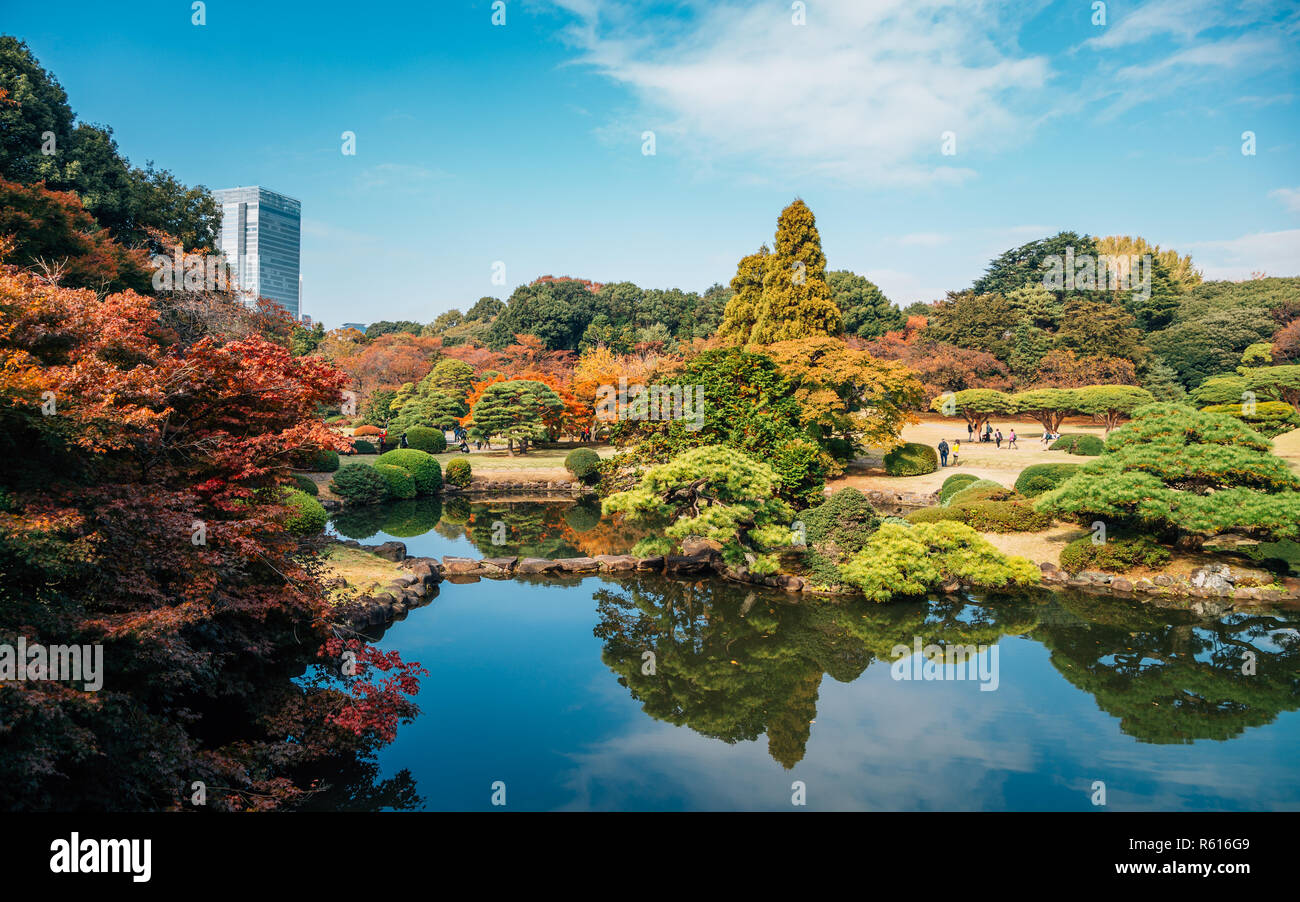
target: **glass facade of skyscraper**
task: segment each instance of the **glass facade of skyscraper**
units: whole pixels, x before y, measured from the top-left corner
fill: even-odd
[[[223,212],[219,246],[240,289],[252,296],[266,297],[282,306],[296,319],[300,316],[300,281],[301,203],[297,200],[258,186],[216,190],[211,193]]]

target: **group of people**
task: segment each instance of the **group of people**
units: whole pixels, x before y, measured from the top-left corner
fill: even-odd
[[[1000,451],[1005,440],[1009,449],[1018,449],[1018,438],[1014,427],[1010,428],[1009,433],[1005,436],[1000,428],[995,430],[990,424],[986,424],[984,432],[978,436],[978,441],[994,443]],[[960,441],[954,440],[950,445],[946,439],[940,441],[937,447],[942,467],[949,466],[949,459],[954,467],[958,464],[960,448]],[[968,441],[977,441],[977,435],[974,426],[968,423]]]
[[[937,448],[940,458],[941,467],[947,467],[949,464],[949,457],[951,457],[953,467],[958,464],[960,447],[960,442],[955,439],[950,447],[946,440],[941,440]]]
[[[995,443],[998,449],[1001,449],[1003,441],[1007,442],[1008,449],[1018,449],[1018,438],[1014,427],[1010,428],[1009,434],[1005,436],[1000,428],[995,430],[990,423],[986,423],[984,431],[978,440],[982,442]],[[975,437],[975,427],[968,422],[968,439],[973,441]]]

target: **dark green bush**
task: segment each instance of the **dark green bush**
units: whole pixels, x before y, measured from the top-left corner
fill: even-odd
[[[406,430],[405,434],[410,448],[433,454],[441,453],[446,451],[447,445],[445,435],[440,429],[424,426],[415,425]]]
[[[853,461],[856,457],[856,450],[852,442],[842,438],[831,438],[826,443],[827,452],[834,458],[839,461],[846,462]]]
[[[469,486],[472,480],[472,468],[470,462],[463,458],[454,458],[448,462],[445,469],[444,480],[447,484],[463,488]]]
[[[1059,464],[1051,463],[1032,465],[1024,469],[1015,482],[1015,490],[1023,496],[1032,498],[1057,487],[1071,477],[1082,466],[1075,464]]]
[[[441,466],[431,454],[414,448],[391,450],[378,457],[375,463],[397,466],[406,470],[414,477],[417,493],[421,495],[430,495],[440,493],[442,486],[442,477]]]
[[[841,583],[838,566],[862,549],[871,536],[879,527],[880,517],[865,496],[855,488],[844,488],[835,492],[821,504],[805,511],[801,516],[805,529],[807,548],[804,562],[811,578],[820,585],[837,585]]]
[[[1161,567],[1170,560],[1170,552],[1150,538],[1143,536],[1131,538],[1109,538],[1105,543],[1095,544],[1090,536],[1073,541],[1062,550],[1060,556],[1060,567],[1068,572],[1075,573],[1084,570],[1097,570],[1121,573],[1138,566]]]
[[[315,453],[306,469],[313,471],[324,472],[334,472],[338,470],[340,466],[340,456],[338,452],[333,450],[322,450]]]
[[[978,481],[979,477],[966,473],[959,473],[948,477],[941,486],[938,495],[939,504],[946,504],[952,495]]]
[[[939,468],[938,454],[933,447],[917,443],[907,442],[893,449],[884,456],[884,468],[887,475],[900,477],[922,475],[934,472]]]
[[[312,535],[322,531],[327,521],[327,513],[322,505],[315,498],[303,491],[296,489],[286,489],[285,505],[291,510],[284,524],[289,532],[299,535]]]
[[[363,439],[354,439],[353,444],[353,449],[356,454],[373,454],[377,453],[377,447],[372,443]]]
[[[763,461],[775,471],[781,484],[777,496],[799,509],[803,509],[820,504],[824,497],[826,466],[829,457],[817,443],[802,439],[779,443]]]
[[[384,500],[388,496],[387,480],[368,465],[354,463],[341,467],[335,474],[331,482],[331,490],[351,503],[362,504],[375,503]]]
[[[373,468],[377,472],[386,480],[389,498],[397,499],[411,499],[416,497],[417,491],[415,478],[411,472],[397,465],[385,463],[376,463]]]
[[[596,474],[596,469],[600,462],[599,454],[588,448],[580,447],[570,452],[565,459],[565,468],[578,480],[586,482]]]
[[[1052,444],[1049,450],[1063,450],[1075,455],[1093,456],[1100,455],[1104,449],[1104,441],[1099,437],[1089,434],[1063,434]]]
[[[319,491],[317,484],[311,478],[301,474],[293,474],[293,478],[299,489],[312,496],[318,495]]]

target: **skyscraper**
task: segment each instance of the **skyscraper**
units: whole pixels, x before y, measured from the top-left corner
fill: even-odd
[[[241,290],[253,296],[265,297],[281,305],[297,320],[300,315],[300,288],[301,203],[297,200],[259,186],[215,190],[211,193],[223,212],[219,246],[229,263],[231,272]]]

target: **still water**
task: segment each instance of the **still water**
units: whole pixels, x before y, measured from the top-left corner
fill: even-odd
[[[1209,619],[1124,601],[1073,594],[946,598],[892,605],[793,598],[717,581],[684,582],[641,576],[444,583],[437,598],[388,629],[378,644],[428,668],[418,699],[422,711],[377,758],[377,778],[404,788],[381,805],[439,810],[489,810],[499,780],[509,810],[791,810],[800,783],[807,810],[1300,810],[1296,757],[1300,742],[1300,615],[1254,612]],[[335,530],[370,542],[400,537],[412,555],[589,554],[629,548],[627,532],[567,503],[512,506],[498,502],[436,518],[431,508],[389,521],[370,535],[353,535],[366,525],[335,521]],[[980,660],[997,680],[894,679],[894,646],[911,646],[981,646]],[[491,544],[491,524],[509,518],[510,548]],[[1105,806],[1093,805],[1104,783]]]

